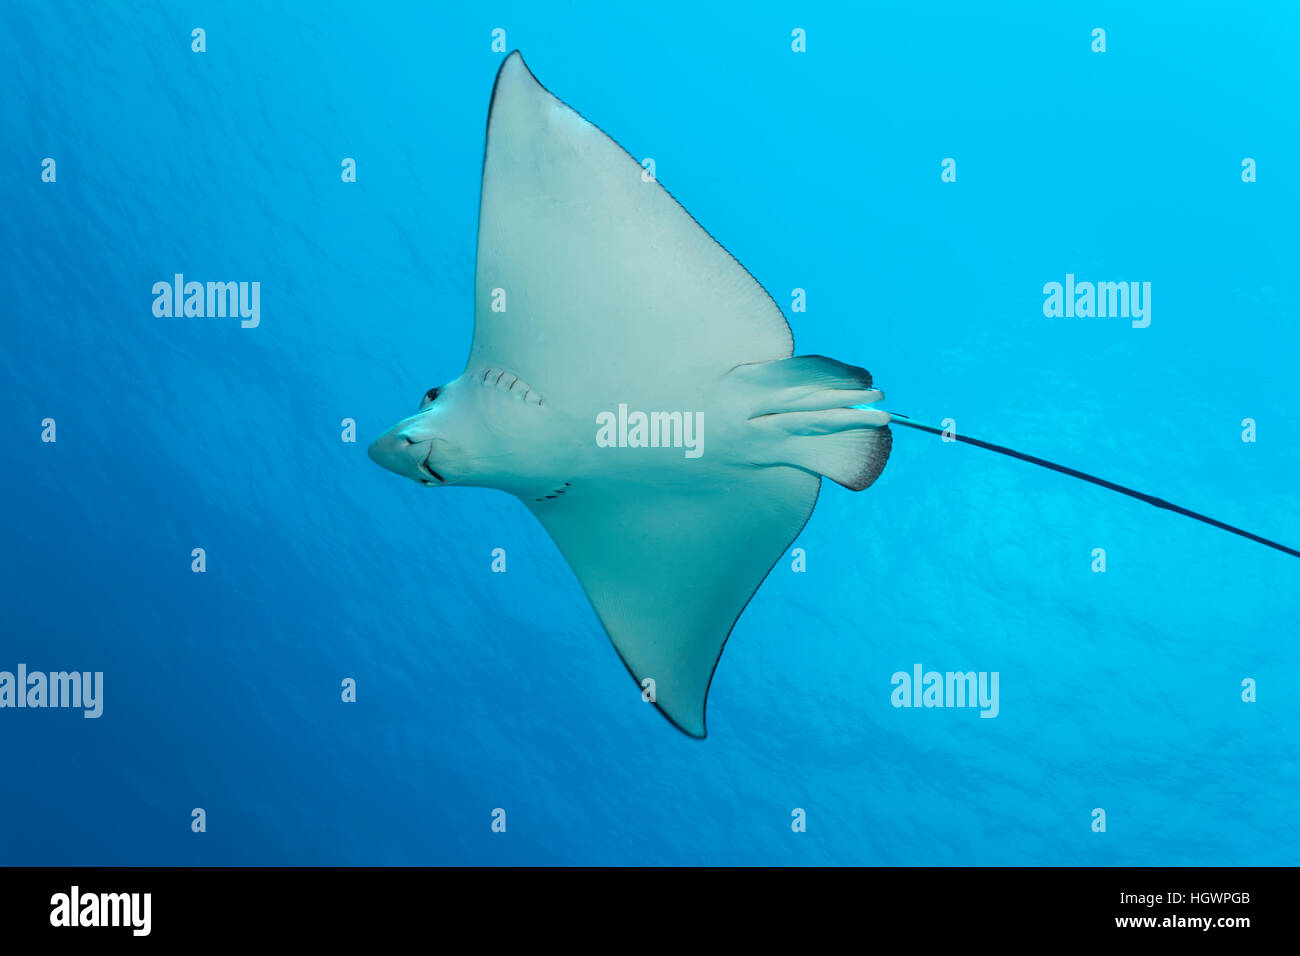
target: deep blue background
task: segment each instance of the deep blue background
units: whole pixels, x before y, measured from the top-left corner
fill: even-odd
[[[738,624],[712,684],[708,741],[689,741],[641,701],[566,564],[521,503],[498,492],[418,489],[369,463],[364,445],[463,367],[471,333],[474,242],[484,119],[496,67],[489,31],[501,26],[543,83],[639,156],[654,156],[660,181],[789,308],[791,288],[807,289],[808,312],[790,315],[799,353],[824,353],[871,369],[893,409],[1105,475],[1289,543],[1300,543],[1300,447],[1295,419],[1298,23],[1288,5],[1088,4],[945,11],[942,5],[864,12],[809,5],[429,5],[174,3],[10,2],[0,8],[0,283],[4,532],[0,668],[104,670],[105,713],[0,710],[0,863],[212,863],[1296,863],[1300,564],[1290,557],[1058,475],[901,429],[883,478],[860,496],[828,483],[802,538],[807,574],[780,563]],[[889,675],[912,666],[1001,672],[1001,714],[891,708]],[[1152,281],[1153,323],[1043,317],[1041,287],[1069,271],[1083,279]],[[262,323],[153,317],[151,285],[179,271],[194,279],[261,281]],[[339,682],[356,677],[360,701],[340,703]],[[489,573],[494,547],[508,550],[508,574]],[[357,158],[359,182],[340,182],[342,157]],[[190,573],[191,548],[207,549],[208,573]],[[490,833],[492,808],[507,808],[508,833]],[[1259,703],[1240,702],[1242,678],[1258,680]],[[942,158],[957,158],[958,182],[939,182]],[[191,808],[207,809],[208,833],[190,832]],[[43,157],[57,159],[58,183],[39,181]],[[1258,160],[1259,182],[1240,182],[1244,156]],[[807,29],[808,53],[790,52],[792,28]],[[1107,809],[1108,833],[1090,832],[1092,808]],[[44,417],[58,420],[58,443],[39,441]],[[358,443],[340,442],[342,418],[358,421]],[[1258,443],[1240,441],[1242,418],[1258,420]],[[1092,548],[1108,551],[1108,573],[1090,572]],[[791,808],[807,810],[808,832],[791,833]],[[207,29],[207,53],[190,52],[194,26]],[[1108,52],[1089,51],[1096,26],[1108,30]]]

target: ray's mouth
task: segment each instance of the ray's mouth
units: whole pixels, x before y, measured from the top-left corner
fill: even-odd
[[[440,484],[445,483],[445,479],[435,470],[431,466],[429,462],[432,452],[432,447],[429,452],[421,462],[418,467],[421,473],[429,476],[429,478],[422,478],[421,483],[427,486],[436,483]]]

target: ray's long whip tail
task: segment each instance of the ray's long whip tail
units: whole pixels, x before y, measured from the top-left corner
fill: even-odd
[[[949,434],[953,440],[966,443],[1073,477],[1125,495],[1162,509],[1174,512],[1240,536],[1300,559],[1300,551],[1277,542],[1162,499],[1096,476],[1000,445],[923,424],[899,413],[891,412],[891,423],[937,435]]]

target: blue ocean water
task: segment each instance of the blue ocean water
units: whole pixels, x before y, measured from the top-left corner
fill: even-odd
[[[806,572],[782,559],[737,624],[711,686],[708,740],[688,740],[641,700],[566,563],[520,502],[491,490],[421,490],[370,463],[365,445],[463,368],[470,340],[478,182],[498,27],[544,84],[636,154],[785,307],[800,354],[820,353],[869,368],[894,409],[1131,485],[1296,547],[1300,542],[1300,455],[1294,411],[1300,308],[1296,287],[1297,13],[1286,5],[1018,4],[1003,9],[785,4],[360,5],[8,0],[0,9],[0,275],[4,537],[0,669],[103,671],[103,712],[0,708],[0,862],[19,864],[1296,864],[1300,565],[1291,557],[1052,472],[899,428],[884,476],[860,495],[828,482],[801,538]],[[917,665],[1000,674],[1000,713],[891,706],[891,675]],[[173,277],[261,282],[261,322],[154,317],[152,285]],[[1151,282],[1151,323],[1044,316],[1043,285],[1081,280]],[[490,572],[492,549],[507,550],[508,573]],[[207,573],[191,573],[192,548],[205,549]],[[356,159],[357,182],[341,181],[342,158]],[[357,702],[341,702],[342,679],[356,680]],[[191,832],[192,809],[206,810],[207,832]]]

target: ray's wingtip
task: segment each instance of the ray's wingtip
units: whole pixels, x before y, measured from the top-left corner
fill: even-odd
[[[702,741],[708,738],[708,733],[706,722],[702,717],[697,724],[693,724],[689,726],[678,722],[669,718],[671,722],[690,739]]]
[[[502,64],[501,70],[504,71],[506,68],[516,64],[532,77],[532,72],[518,47],[507,54]]]
[[[689,738],[695,740],[704,740],[708,737],[707,722],[703,716],[696,722],[684,722],[675,717],[656,702],[655,707],[659,712],[670,724],[674,728]]]
[[[540,82],[526,62],[519,48],[515,48],[506,55],[499,66],[496,76],[496,83],[500,84],[502,79],[510,75],[520,79],[525,78],[540,86]]]

